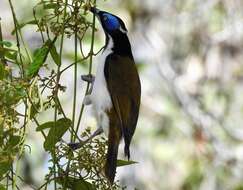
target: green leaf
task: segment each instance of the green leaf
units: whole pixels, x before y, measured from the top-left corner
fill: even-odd
[[[0,114],[0,144],[3,144],[4,142],[4,138],[6,138],[4,135],[4,131],[3,126],[4,120],[2,116]]]
[[[55,42],[57,38],[55,37],[53,41],[49,40],[46,41],[42,47],[36,50],[34,55],[33,62],[28,66],[27,71],[27,77],[32,77],[36,75],[41,67],[44,63],[46,60],[48,54],[51,48]]]
[[[6,190],[5,186],[1,184],[0,185],[0,190]]]
[[[44,9],[54,9],[58,7],[58,4],[56,3],[50,3],[48,4],[44,4]]]
[[[15,63],[15,61],[17,57],[17,51],[13,49],[7,48],[5,48],[0,45],[0,58],[5,58],[5,59],[7,58],[11,60]]]
[[[75,180],[72,184],[72,188],[70,189],[77,190],[95,190],[91,183],[88,182],[82,179],[77,179],[79,180]]]
[[[6,51],[8,52],[4,52],[6,53],[4,54],[6,58],[13,60],[16,60],[17,56],[17,51],[15,51],[12,53],[9,52],[11,51]]]
[[[62,186],[66,186],[66,187],[71,189],[74,190],[95,190],[95,189],[92,184],[88,182],[81,178],[77,179],[79,178],[66,177],[68,178],[62,178],[57,180],[57,183],[61,184]]]
[[[51,128],[55,126],[55,122],[51,121],[49,122],[47,122],[41,125],[36,128],[36,131],[41,131],[45,129]]]
[[[5,69],[4,65],[0,60],[0,80],[2,80],[5,76]]]
[[[61,59],[58,53],[57,52],[55,45],[53,44],[50,50],[50,53],[53,59],[57,66],[59,66],[61,63]]]
[[[51,151],[55,146],[55,145],[60,139],[72,124],[72,121],[69,119],[65,118],[61,118],[55,122],[48,122],[43,124],[42,123],[42,127],[40,126],[41,129],[46,128],[50,128],[49,132],[44,143],[44,147],[46,151]],[[44,127],[43,126],[44,125]]]
[[[12,45],[12,43],[8,41],[0,41],[0,45],[3,46],[3,45],[7,47],[11,47]]]
[[[38,106],[38,104],[34,104],[36,105],[31,105],[30,114],[30,119],[33,119],[38,112],[37,108]]]
[[[13,162],[9,159],[3,158],[0,158],[5,160],[0,160],[0,179],[7,171],[8,173],[8,169],[9,171],[12,163]]]
[[[117,160],[117,167],[119,167],[129,165],[136,164],[139,162],[133,161],[119,160]]]
[[[20,143],[21,139],[21,137],[19,136],[12,135],[14,136],[10,136],[10,138],[8,142],[8,148],[11,147],[11,148],[16,146]]]
[[[48,48],[47,43],[45,43],[43,47],[39,48],[36,52],[33,59],[33,62],[28,66],[27,71],[27,75],[28,77],[32,77],[36,75],[38,72],[40,68],[44,63],[46,59],[49,52],[49,46]],[[48,42],[49,44],[49,41]]]
[[[11,33],[13,36],[15,34],[16,30],[16,29],[20,29],[27,25],[37,25],[38,23],[38,21],[36,20],[30,20],[30,21],[23,23],[22,23],[17,26],[18,27],[14,29]]]

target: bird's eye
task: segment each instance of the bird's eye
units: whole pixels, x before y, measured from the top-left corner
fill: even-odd
[[[109,17],[105,16],[103,18],[104,21],[108,20],[108,18]]]

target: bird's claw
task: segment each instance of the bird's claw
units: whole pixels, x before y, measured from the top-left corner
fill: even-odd
[[[92,104],[92,101],[90,95],[86,95],[83,100],[83,105],[88,105]]]
[[[78,149],[81,148],[83,143],[79,142],[77,143],[70,143],[66,144],[71,148],[69,149],[76,150]]]
[[[95,76],[91,74],[86,74],[88,75],[81,75],[81,79],[84,81],[91,83],[93,83],[95,79]]]

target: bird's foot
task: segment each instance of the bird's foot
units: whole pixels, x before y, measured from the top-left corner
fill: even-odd
[[[93,83],[95,79],[95,76],[91,74],[86,74],[88,75],[81,75],[81,79],[86,82]]]
[[[86,95],[83,100],[83,105],[90,105],[92,103],[90,95]]]
[[[102,127],[100,127],[88,138],[93,138],[98,135],[99,135],[104,132]]]
[[[98,128],[89,138],[84,141],[83,141],[76,143],[70,143],[66,144],[73,150],[76,150],[80,148],[84,145],[90,141],[95,137],[98,135],[100,135],[103,131],[103,129],[102,128]]]
[[[95,79],[95,76],[91,74],[87,74],[89,75],[81,75],[81,79],[86,82],[91,83],[91,85],[88,91],[88,94],[91,94],[92,92]],[[88,102],[90,102],[89,100]],[[85,103],[84,105],[86,105]]]
[[[79,142],[77,143],[70,143],[66,144],[71,148],[69,149],[76,150],[82,147],[83,144],[84,146],[84,142]]]

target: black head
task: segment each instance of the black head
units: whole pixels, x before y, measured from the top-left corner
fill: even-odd
[[[115,34],[119,33],[123,33],[126,34],[127,32],[127,30],[123,21],[118,17],[110,13],[103,11],[100,10],[94,7],[93,7],[89,10],[97,16],[105,32],[106,33],[112,36]]]

